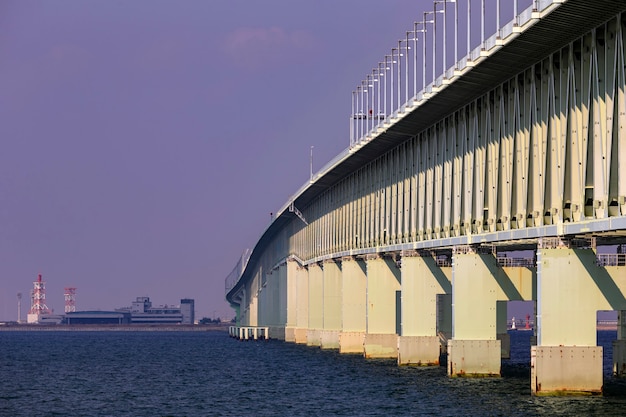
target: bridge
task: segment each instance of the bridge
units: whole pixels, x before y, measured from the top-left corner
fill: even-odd
[[[489,13],[469,0],[440,0],[432,7],[353,90],[349,146],[315,174],[283,205],[251,251],[246,251],[226,280],[226,297],[237,313],[237,325],[246,329],[263,328],[267,337],[376,358],[397,358],[399,365],[436,365],[445,357],[449,376],[500,376],[501,359],[509,354],[506,304],[512,300],[535,301],[535,341],[531,347],[531,386],[533,394],[602,393],[602,349],[596,342],[596,313],[600,310],[618,310],[618,338],[612,347],[615,375],[626,374],[626,259],[621,247],[626,243],[626,169],[626,74],[625,70],[626,2],[614,0],[536,0],[505,2],[513,9],[507,19],[496,0],[496,33],[484,35]]]

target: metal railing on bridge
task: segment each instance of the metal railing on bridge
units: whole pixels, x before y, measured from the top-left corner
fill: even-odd
[[[227,294],[237,283],[244,271],[250,258],[252,252],[250,249],[246,249],[241,256],[236,265],[226,278],[225,283],[225,288]]]
[[[557,0],[515,0],[511,1],[491,0],[486,8],[486,0],[481,0],[481,6],[478,11],[472,9],[472,0],[443,0],[433,1],[433,10],[422,13],[422,20],[414,22],[412,30],[406,31],[406,35],[365,77],[352,92],[350,124],[350,148],[362,142],[405,112],[412,110],[423,103],[442,86],[446,85],[461,71],[472,66],[491,49],[502,44],[503,40],[516,33],[516,28],[523,26],[535,19],[536,13],[561,2]],[[495,20],[495,29],[490,35],[486,35],[486,25]],[[452,66],[448,66],[448,55],[452,55]],[[453,46],[453,54],[448,53],[446,48]],[[463,18],[459,21],[459,4]],[[438,32],[438,24],[443,25],[442,30]],[[501,17],[508,21],[501,25]],[[480,34],[473,28],[480,26]],[[459,57],[459,48],[465,56]],[[447,44],[450,35],[452,40]]]
[[[603,254],[597,254],[597,265],[602,267],[611,266],[626,266],[626,253],[605,253]]]

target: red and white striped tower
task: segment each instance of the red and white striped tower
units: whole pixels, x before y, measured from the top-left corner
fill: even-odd
[[[27,323],[37,323],[40,321],[41,315],[47,314],[51,314],[50,310],[47,306],[45,302],[45,281],[42,280],[42,276],[40,273],[37,280],[33,282],[32,303],[31,308],[27,316]]]
[[[64,291],[65,305],[65,313],[74,312],[76,311],[75,296],[76,292],[76,288],[74,287],[65,287]]]

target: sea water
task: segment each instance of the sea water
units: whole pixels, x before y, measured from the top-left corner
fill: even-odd
[[[617,332],[598,332],[600,344],[605,347],[605,396],[583,397],[532,397],[530,391],[530,332],[511,332],[511,359],[503,361],[502,378],[447,378],[445,367],[397,367],[395,360],[367,360],[358,355],[341,355],[337,352],[277,341],[241,341],[229,338],[223,331],[193,332],[0,332],[0,416],[14,417],[22,416],[282,416],[626,416],[626,393],[622,384],[611,377],[610,349]]]

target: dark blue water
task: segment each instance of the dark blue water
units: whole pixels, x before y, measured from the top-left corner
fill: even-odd
[[[530,395],[529,332],[512,332],[512,358],[503,362],[503,378],[475,379],[447,378],[445,367],[425,368],[398,367],[392,360],[366,360],[356,355],[341,355],[336,352],[276,341],[244,342],[229,338],[225,332],[0,332],[0,416],[319,416],[626,416],[626,391],[607,374],[611,392],[602,397],[585,397],[535,398]],[[609,348],[616,332],[599,332],[599,343]],[[610,375],[610,362],[604,369]]]

